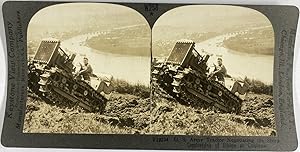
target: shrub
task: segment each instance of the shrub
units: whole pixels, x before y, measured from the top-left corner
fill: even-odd
[[[144,98],[149,98],[150,96],[150,87],[139,83],[133,84],[127,82],[127,81],[119,79],[114,79],[113,82],[114,87],[116,92],[124,94],[124,93],[138,96]]]
[[[248,81],[250,85],[249,87],[249,91],[254,92],[252,93],[262,94],[273,95],[273,85],[266,84],[261,81],[253,79],[251,79],[247,78],[247,83]]]

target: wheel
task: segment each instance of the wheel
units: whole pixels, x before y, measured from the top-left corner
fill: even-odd
[[[218,97],[219,95],[221,97],[223,93],[221,92],[223,91],[219,91],[218,93]]]
[[[195,81],[195,83],[199,85],[201,81],[200,80],[198,77]]]
[[[73,88],[75,91],[78,87],[78,85],[76,84],[75,85],[74,83]]]
[[[62,83],[66,83],[67,81],[67,79],[66,78],[62,78]]]
[[[56,81],[53,81],[53,86],[58,87],[59,85],[60,84]]]
[[[207,87],[208,90],[211,90],[212,88],[211,84],[210,86],[209,84]]]

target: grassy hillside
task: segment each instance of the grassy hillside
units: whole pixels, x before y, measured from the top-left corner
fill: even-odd
[[[109,32],[108,33],[96,36],[88,40],[86,44],[90,47],[100,51],[102,52],[106,52],[110,53],[127,55],[144,56],[150,56],[150,42],[151,40],[150,31],[149,27],[145,24],[142,25],[132,26],[122,28],[114,29]]]
[[[151,131],[157,134],[192,135],[217,136],[269,136],[275,132],[274,112],[271,105],[266,108],[259,110],[267,101],[272,102],[272,98],[269,96],[258,96],[254,94],[251,94],[248,99],[250,101],[245,101],[245,102],[242,108],[242,112],[240,115],[223,113],[211,111],[206,109],[197,109],[179,104],[174,101],[166,101],[166,99],[158,98],[154,100],[155,107],[151,114]],[[264,117],[268,115],[268,118]],[[267,115],[263,116],[264,114],[268,114]]]
[[[231,113],[224,113],[207,109],[196,108],[182,105],[171,99],[162,98],[159,94],[154,93],[151,100],[148,86],[132,85],[120,80],[116,80],[116,88],[106,106],[103,114],[95,113],[87,113],[77,107],[68,108],[49,105],[36,96],[29,94],[26,106],[26,112],[23,131],[27,133],[67,133],[74,134],[78,133],[91,134],[145,134],[190,135],[227,136],[276,136],[274,108],[272,96],[261,94],[250,93],[243,103],[242,110],[239,115]]]
[[[272,55],[274,54],[274,35],[272,27],[267,28],[250,30],[247,33],[243,34],[239,34],[226,40],[224,40],[224,46],[230,49],[235,51],[253,54],[257,54]]]
[[[28,97],[24,128],[24,132],[33,133],[41,132],[44,133],[72,133],[107,134],[111,133],[122,134],[156,134],[191,135],[227,136],[268,136],[276,134],[275,127],[275,122],[272,97],[264,95],[259,95],[251,94],[248,99],[244,104],[242,108],[243,112],[239,115],[216,112],[203,109],[197,109],[185,106],[173,101],[169,101],[163,98],[156,98],[153,103],[149,98],[143,99],[136,96],[125,94],[114,93],[111,99],[106,106],[104,114],[94,113],[87,113],[77,109],[67,109],[49,105],[39,99]]]

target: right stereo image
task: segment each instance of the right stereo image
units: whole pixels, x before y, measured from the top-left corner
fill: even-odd
[[[274,33],[273,28],[268,18],[258,11],[249,8],[234,6],[210,5],[191,5],[176,8],[169,11],[164,14],[156,21],[152,30],[152,50],[151,81],[153,108],[151,115],[151,133],[169,135],[191,135],[214,136],[276,136],[276,132],[273,93],[273,71],[274,49]]]

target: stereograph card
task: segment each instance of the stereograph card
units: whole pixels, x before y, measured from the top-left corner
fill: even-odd
[[[86,2],[22,1],[7,1],[2,6],[5,34],[1,35],[5,42],[6,60],[8,71],[7,79],[5,112],[1,138],[1,144],[7,147],[66,148],[131,149],[214,150],[266,150],[270,151],[293,150],[297,149],[297,139],[293,107],[293,74],[294,50],[299,12],[297,6],[277,5],[241,5],[164,3]]]

